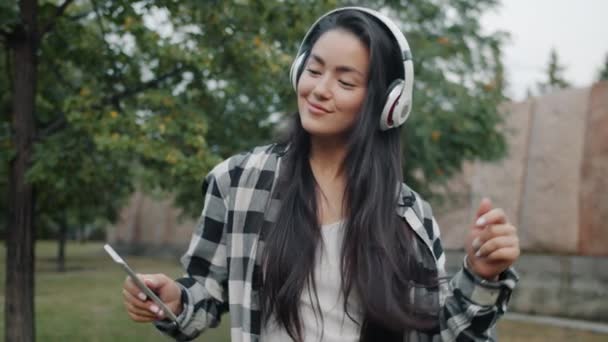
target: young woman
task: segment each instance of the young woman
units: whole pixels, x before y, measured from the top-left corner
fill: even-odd
[[[182,260],[187,274],[175,281],[162,274],[141,276],[178,317],[178,324],[164,320],[163,313],[127,279],[123,290],[126,309],[133,321],[152,322],[162,331],[178,340],[192,340],[207,328],[217,326],[223,313],[230,311],[232,341],[453,341],[492,341],[495,322],[504,312],[517,277],[510,267],[519,255],[519,245],[515,227],[509,224],[504,212],[483,199],[465,242],[467,254],[461,270],[450,278],[446,277],[438,227],[426,202],[402,182],[400,135],[398,127],[409,115],[413,77],[411,56],[407,42],[395,24],[381,14],[365,8],[342,8],[322,16],[307,33],[292,69],[292,81],[297,93],[298,108],[289,137],[285,142],[262,147],[231,157],[214,168],[203,182],[204,209],[188,250]]]

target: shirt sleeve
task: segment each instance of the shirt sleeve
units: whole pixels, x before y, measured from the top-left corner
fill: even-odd
[[[505,312],[513,290],[519,278],[514,269],[510,268],[501,273],[497,281],[489,281],[478,276],[468,269],[465,258],[462,268],[448,281],[440,282],[440,310],[439,314],[441,341],[496,341],[495,325],[497,321]],[[444,262],[445,258],[440,247],[441,255],[436,255],[438,271],[439,275],[445,275]],[[433,217],[432,222],[436,240],[434,245],[439,245],[439,227]]]
[[[192,237],[187,251],[181,260],[186,272],[185,276],[176,280],[181,287],[183,310],[178,317],[177,324],[164,321],[157,321],[153,324],[162,332],[178,341],[188,341],[195,338],[206,329],[215,327],[219,324],[221,315],[228,310],[227,289],[227,282],[228,274],[225,229],[227,218],[227,200],[222,191],[219,180],[212,171],[203,181],[204,207]]]

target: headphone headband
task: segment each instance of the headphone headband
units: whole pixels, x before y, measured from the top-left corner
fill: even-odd
[[[400,51],[404,69],[404,74],[402,79],[396,79],[388,89],[387,100],[383,109],[380,122],[380,129],[385,130],[399,126],[407,120],[411,111],[414,74],[412,56],[407,40],[396,24],[386,16],[372,9],[361,7],[350,6],[336,9],[328,12],[317,19],[307,32],[299,47],[297,56],[290,70],[290,78],[293,88],[297,89],[298,78],[305,59],[309,51],[308,40],[320,22],[329,15],[348,10],[356,10],[367,14],[375,18],[383,24],[391,33],[398,45]]]

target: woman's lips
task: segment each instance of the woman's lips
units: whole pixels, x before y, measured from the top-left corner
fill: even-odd
[[[330,111],[323,107],[319,105],[314,104],[308,101],[307,100],[309,110],[312,114],[316,114],[318,115],[330,113]]]

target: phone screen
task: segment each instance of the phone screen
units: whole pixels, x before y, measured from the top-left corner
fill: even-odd
[[[146,294],[147,297],[151,299],[162,309],[165,314],[165,316],[173,321],[177,324],[177,318],[175,315],[154,292],[143,283],[136,275],[136,274],[120,256],[109,244],[105,244],[104,247],[105,251],[110,255],[114,262],[120,265],[126,272],[141,291]]]

